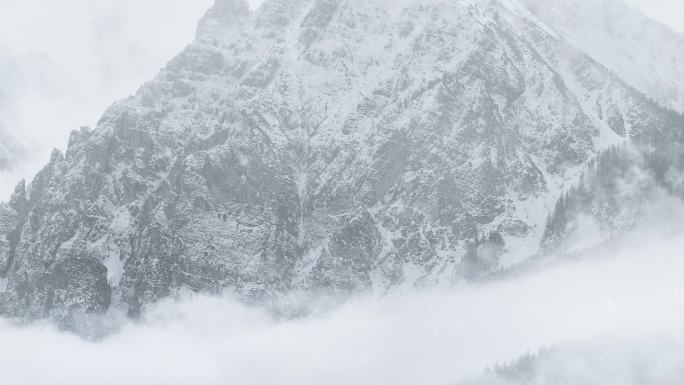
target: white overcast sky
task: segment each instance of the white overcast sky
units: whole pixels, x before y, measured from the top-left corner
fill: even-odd
[[[6,200],[16,181],[22,178],[30,178],[49,157],[52,148],[64,148],[70,131],[84,125],[93,126],[105,108],[115,100],[133,94],[143,82],[152,78],[164,64],[192,40],[198,19],[212,5],[212,0],[0,0],[0,81],[6,94],[10,91],[11,98],[3,99],[0,91],[0,130],[3,124],[22,141],[29,157],[12,172],[0,172],[0,200]],[[625,0],[649,15],[668,24],[674,29],[684,32],[684,0]],[[10,79],[2,79],[3,67],[20,68],[22,78],[15,90],[7,86]],[[262,0],[251,0],[255,9]]]

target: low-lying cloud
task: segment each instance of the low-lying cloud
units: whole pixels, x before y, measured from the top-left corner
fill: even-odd
[[[684,249],[684,237],[666,241],[633,241],[608,255],[554,264],[540,271],[479,285],[465,285],[453,288],[356,299],[324,313],[294,320],[277,320],[261,310],[247,307],[229,297],[215,298],[187,295],[180,299],[167,301],[150,310],[142,322],[126,324],[118,333],[98,342],[89,342],[44,326],[16,327],[5,322],[0,325],[0,380],[7,385],[63,384],[290,384],[394,384],[449,384],[477,375],[490,365],[516,359],[523,353],[558,344],[570,347],[568,355],[583,350],[572,346],[603,346],[599,341],[638,338],[648,341],[669,340],[684,333],[684,259],[679,251]],[[632,369],[622,355],[634,351],[613,346],[602,370],[627,372]],[[644,358],[658,360],[661,345],[653,342]],[[563,366],[590,375],[583,366]],[[674,366],[671,376],[681,376],[681,367]],[[600,383],[567,381],[558,383],[577,384]],[[663,347],[663,352],[671,352],[673,348]]]

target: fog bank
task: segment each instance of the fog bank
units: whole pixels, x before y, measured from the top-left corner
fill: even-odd
[[[187,295],[176,301],[167,301],[152,309],[140,324],[127,324],[119,333],[94,344],[40,325],[19,329],[5,322],[0,325],[0,340],[7,349],[0,349],[0,374],[3,384],[13,385],[56,384],[293,384],[448,384],[476,374],[495,363],[512,360],[526,352],[557,344],[591,343],[606,338],[665,338],[684,335],[684,283],[682,279],[684,238],[667,241],[633,241],[608,256],[598,256],[548,267],[544,271],[481,285],[394,295],[381,298],[359,298],[324,314],[296,320],[279,321],[258,310],[247,308],[229,297],[211,298]],[[617,370],[621,370],[623,349],[609,350]]]

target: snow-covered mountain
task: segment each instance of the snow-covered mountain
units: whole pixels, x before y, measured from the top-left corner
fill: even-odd
[[[534,14],[549,25],[569,42],[582,50],[599,62],[612,70],[628,83],[664,106],[677,111],[684,111],[684,34],[677,33],[670,28],[651,19],[628,6],[622,0],[571,0],[565,1],[519,0]]]
[[[622,0],[573,0],[559,1],[533,0],[518,0],[532,12],[570,42],[613,71],[628,83],[666,107],[680,112],[684,111],[684,34],[675,32],[670,28],[651,19],[626,5]]]
[[[0,206],[0,229],[8,236],[0,245],[0,275],[6,287],[0,294],[0,315],[23,318],[50,318],[69,328],[83,328],[81,315],[123,309],[134,317],[148,304],[184,287],[213,293],[226,288],[257,302],[277,301],[293,293],[339,293],[450,283],[520,263],[551,243],[547,223],[560,198],[580,181],[600,153],[614,146],[635,147],[682,143],[682,116],[662,108],[515,0],[268,0],[254,13],[243,0],[219,0],[200,22],[197,38],[134,96],[111,106],[96,127],[73,132],[66,153],[57,152],[29,186],[21,182],[9,204]]]

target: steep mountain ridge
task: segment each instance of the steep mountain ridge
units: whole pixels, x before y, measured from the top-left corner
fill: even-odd
[[[574,0],[551,2],[540,0],[518,0],[538,17],[549,25],[573,45],[579,48],[617,74],[628,83],[667,108],[684,113],[684,34],[678,33],[667,26],[651,19],[630,7],[620,0]]]
[[[122,309],[134,317],[148,304],[184,286],[208,293],[229,289],[250,300],[268,304],[292,293],[341,293],[419,286],[471,278],[521,261],[539,251],[546,231],[546,221],[560,195],[578,181],[584,169],[600,152],[616,144],[646,140],[659,132],[679,132],[678,120],[555,33],[516,2],[493,0],[430,1],[426,0],[267,0],[254,15],[241,0],[218,0],[199,25],[197,39],[134,96],[108,108],[95,130],[83,129],[72,134],[66,154],[56,153],[27,189],[20,183],[11,202],[0,209],[0,226],[9,236],[0,246],[0,272],[7,289],[0,293],[0,315],[22,318],[50,318],[69,328],[84,329],[84,315]]]

